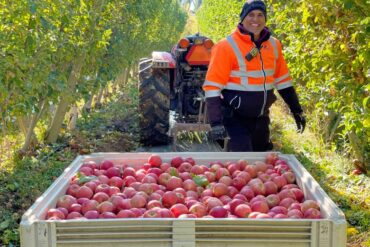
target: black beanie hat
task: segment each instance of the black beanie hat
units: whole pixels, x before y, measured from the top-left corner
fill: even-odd
[[[242,10],[240,14],[240,21],[242,22],[247,15],[252,11],[258,9],[262,11],[266,19],[266,6],[264,2],[260,0],[254,0],[252,1],[247,1],[243,6]]]

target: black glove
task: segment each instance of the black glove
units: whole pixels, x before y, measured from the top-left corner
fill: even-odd
[[[293,116],[295,120],[297,127],[298,134],[299,133],[303,133],[304,130],[306,126],[306,121],[305,117],[303,113],[293,113]]]
[[[222,125],[218,125],[211,127],[210,136],[211,139],[215,141],[218,140],[223,140],[228,136],[225,127]]]

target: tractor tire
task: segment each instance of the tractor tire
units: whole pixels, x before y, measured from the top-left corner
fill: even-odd
[[[168,144],[170,140],[168,133],[169,129],[170,98],[170,75],[168,69],[153,69],[151,66],[151,60],[147,59],[148,60],[141,60],[139,64],[139,102],[140,120],[139,124],[140,128],[140,140],[144,145],[149,146]]]

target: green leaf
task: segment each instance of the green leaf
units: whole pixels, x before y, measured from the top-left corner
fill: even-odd
[[[37,7],[34,1],[29,1],[30,8],[30,12],[33,14],[35,14],[37,9]]]
[[[0,228],[2,230],[3,230],[9,227],[10,221],[11,220],[6,220],[2,222],[1,221]]]
[[[12,182],[14,183],[10,183],[6,185],[6,188],[12,191],[14,191],[19,188],[19,184],[16,182]]]
[[[368,109],[369,99],[370,101],[370,96],[366,97],[363,101],[363,107],[366,109]]]
[[[197,186],[204,187],[206,187],[209,183],[209,182],[205,176],[203,176],[193,175],[192,177],[194,182],[195,182]]]

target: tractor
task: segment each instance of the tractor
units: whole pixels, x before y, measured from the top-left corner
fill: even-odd
[[[139,101],[141,141],[144,145],[151,146],[168,144],[172,138],[176,138],[177,131],[208,131],[210,127],[205,116],[204,108],[204,93],[202,89],[209,63],[211,54],[211,49],[214,44],[212,40],[199,34],[182,37],[170,52],[160,51],[154,51],[150,58],[146,58],[140,59],[139,66]]]

